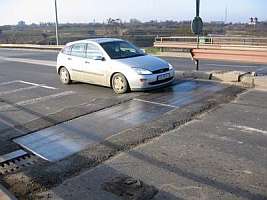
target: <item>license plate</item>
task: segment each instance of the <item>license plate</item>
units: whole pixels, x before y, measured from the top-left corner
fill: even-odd
[[[170,74],[168,72],[167,74],[163,74],[158,76],[157,79],[157,80],[161,81],[159,80],[164,80],[170,78]]]

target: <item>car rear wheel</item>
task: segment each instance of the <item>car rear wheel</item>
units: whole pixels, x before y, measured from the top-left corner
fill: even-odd
[[[60,79],[63,84],[70,84],[71,82],[70,75],[68,71],[65,67],[63,67],[60,69],[59,76],[60,74]]]
[[[127,80],[124,75],[120,73],[116,73],[112,78],[112,87],[115,93],[117,94],[121,94],[126,93],[129,89],[129,85]]]

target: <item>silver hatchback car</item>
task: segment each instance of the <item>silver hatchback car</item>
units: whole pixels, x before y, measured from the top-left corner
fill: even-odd
[[[84,40],[68,43],[59,54],[57,60],[57,71],[63,84],[68,84],[72,81],[77,81],[106,86],[108,87],[112,87],[116,94],[121,94],[130,90],[133,91],[151,89],[168,85],[173,82],[174,78],[175,72],[171,64],[159,58],[145,54],[144,52],[127,41],[119,39],[107,38],[99,38],[97,39],[92,39]]]

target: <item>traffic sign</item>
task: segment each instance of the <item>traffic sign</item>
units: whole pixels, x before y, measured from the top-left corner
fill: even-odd
[[[193,33],[197,35],[200,35],[203,31],[203,22],[201,18],[202,17],[197,16],[197,18],[196,16],[192,22],[191,27]]]

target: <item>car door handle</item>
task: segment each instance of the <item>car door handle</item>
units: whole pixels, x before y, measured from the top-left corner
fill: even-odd
[[[68,60],[72,60],[72,58],[68,58]]]
[[[85,61],[85,64],[90,64],[90,62],[89,61]]]

